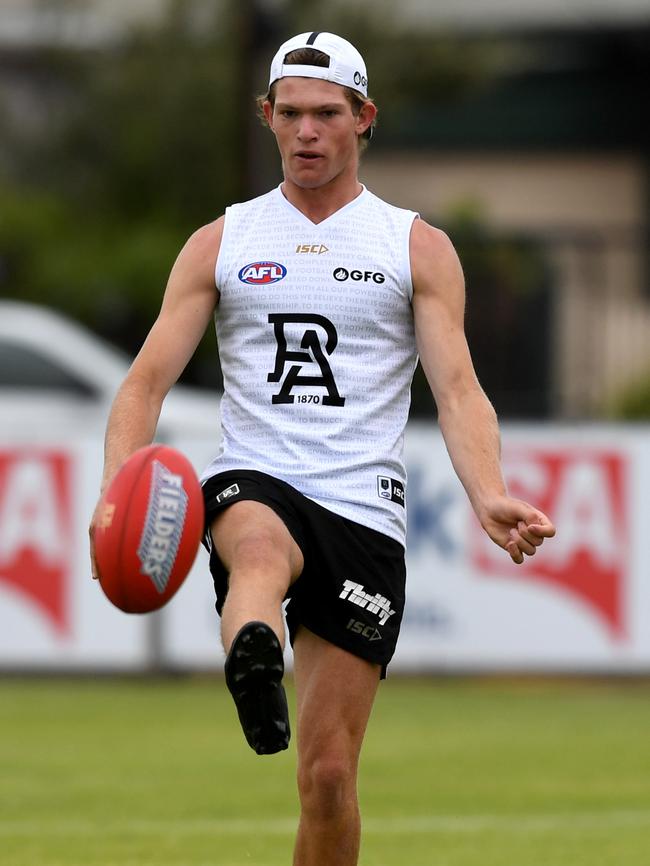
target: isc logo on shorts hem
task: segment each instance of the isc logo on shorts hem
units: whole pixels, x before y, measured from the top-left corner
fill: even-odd
[[[351,617],[345,628],[354,634],[359,635],[367,640],[371,642],[381,640],[382,636],[378,629],[368,625]]]
[[[396,479],[381,475],[377,477],[377,488],[379,497],[383,499],[390,500],[399,504],[405,508],[405,491],[403,483]]]

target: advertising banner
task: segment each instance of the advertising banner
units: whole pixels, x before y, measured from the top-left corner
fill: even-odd
[[[399,663],[408,668],[588,670],[650,670],[650,627],[643,613],[650,601],[650,574],[642,554],[645,534],[642,514],[647,513],[650,447],[647,430],[595,427],[505,427],[503,431],[503,466],[510,493],[543,509],[556,523],[557,536],[518,566],[484,534],[450,465],[442,441],[423,427],[411,428],[407,448],[409,475],[409,593],[407,615],[399,650]]]
[[[96,581],[91,580],[87,529],[99,487],[102,454],[101,441],[67,438],[60,441],[19,445],[0,442],[0,667],[73,668],[103,667],[128,668],[144,664],[148,658],[147,625],[143,618],[127,618],[108,603]]]
[[[450,463],[442,438],[434,425],[411,425],[407,433],[408,506],[407,607],[393,670],[424,671],[567,671],[650,672],[650,571],[645,553],[647,515],[650,511],[650,431],[644,427],[503,425],[503,464],[510,491],[546,511],[557,525],[557,536],[519,567],[483,533]],[[101,469],[101,446],[94,437],[20,446],[0,440],[0,669],[146,669],[152,667],[220,669],[223,661],[207,555],[202,549],[185,584],[170,604],[157,615],[125,615],[111,606],[89,573],[86,529],[96,499]],[[200,439],[175,440],[172,444],[186,452],[199,472],[213,455],[215,443]]]

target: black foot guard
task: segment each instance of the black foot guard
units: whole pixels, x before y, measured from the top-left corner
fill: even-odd
[[[236,636],[226,659],[225,670],[226,683],[234,699],[243,731],[251,748],[259,755],[275,753],[287,749],[290,737],[290,730],[286,695],[281,681],[284,673],[283,655],[279,641],[273,630],[264,622],[252,621],[243,626]]]

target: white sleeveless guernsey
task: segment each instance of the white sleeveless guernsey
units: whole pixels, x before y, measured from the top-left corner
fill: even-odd
[[[220,452],[203,473],[202,481],[221,471],[240,469],[259,470],[282,480],[327,509],[405,543],[405,470],[402,457],[403,435],[410,403],[410,387],[417,359],[413,324],[409,237],[415,213],[390,206],[364,188],[357,198],[319,224],[315,224],[285,199],[279,187],[264,196],[227,208],[215,279],[220,295],[215,321],[224,381],[221,415],[223,438]]]

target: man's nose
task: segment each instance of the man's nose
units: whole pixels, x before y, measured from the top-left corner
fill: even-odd
[[[313,140],[317,135],[315,123],[313,118],[306,114],[300,118],[300,121],[298,131],[298,136],[302,141]]]

